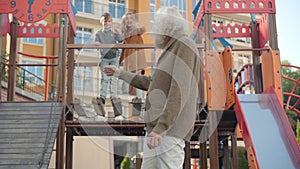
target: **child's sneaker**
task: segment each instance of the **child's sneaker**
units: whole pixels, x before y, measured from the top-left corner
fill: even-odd
[[[115,120],[120,121],[126,120],[126,118],[124,116],[120,115],[119,115],[115,117]]]

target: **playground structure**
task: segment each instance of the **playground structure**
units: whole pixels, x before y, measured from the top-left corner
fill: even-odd
[[[198,3],[198,10],[194,25],[195,40],[198,45],[199,52],[203,55],[206,69],[203,73],[200,95],[201,101],[198,106],[206,108],[199,113],[200,117],[195,124],[195,132],[191,143],[186,143],[186,155],[184,168],[190,168],[190,158],[200,158],[201,168],[208,168],[207,159],[209,155],[211,169],[216,169],[220,167],[229,168],[230,163],[234,169],[238,168],[237,162],[236,125],[239,124],[246,147],[250,168],[300,168],[300,150],[283,109],[282,86],[280,70],[280,60],[278,48],[275,14],[276,13],[275,0],[239,1],[231,1],[203,0]],[[2,125],[6,133],[1,133],[11,137],[6,142],[16,141],[13,148],[7,147],[8,143],[0,146],[8,150],[1,155],[0,166],[29,165],[41,168],[47,168],[56,134],[56,168],[73,168],[73,138],[86,135],[102,136],[120,134],[134,136],[144,136],[144,124],[140,122],[124,122],[120,123],[116,121],[101,123],[79,123],[73,120],[73,88],[74,64],[74,49],[124,48],[147,49],[154,49],[154,45],[147,44],[141,45],[119,45],[74,44],[75,28],[75,20],[68,0],[61,1],[57,0],[51,5],[59,7],[48,12],[60,14],[60,24],[46,27],[41,25],[28,27],[19,25],[15,17],[10,28],[11,42],[9,61],[8,102],[0,103],[1,115],[4,118],[12,113],[10,119],[10,126]],[[29,107],[27,116],[21,110],[25,103],[8,103],[14,101],[16,79],[15,74],[16,62],[17,46],[17,37],[60,37],[60,47],[58,57],[57,94],[52,104],[41,102],[35,102],[36,107],[47,107],[43,108],[37,108],[38,112],[32,113],[33,109]],[[213,14],[235,14],[237,13],[248,13],[263,14],[259,21],[254,21],[247,25],[212,25],[211,18]],[[231,37],[250,37],[252,41],[252,49],[232,49],[227,47],[222,51],[214,51],[211,43],[214,38],[228,38]],[[234,78],[232,53],[236,50],[249,50],[253,52],[252,59],[253,65],[245,65]],[[31,157],[28,148],[24,150],[30,160],[11,160],[19,157],[17,152],[12,151],[22,139],[31,143],[31,148],[35,146],[34,142],[38,142],[40,147],[34,154],[39,155]],[[16,116],[26,116],[28,122],[32,119],[31,114],[41,114],[45,112],[41,121],[44,126],[39,126],[40,123],[23,122],[26,127],[19,125],[14,126]],[[36,137],[44,138],[32,140],[25,136],[14,138],[17,133],[32,130],[38,126],[43,129],[47,136],[39,135],[40,131],[36,131]],[[11,1],[1,1],[0,13],[13,13]],[[208,141],[200,141],[200,132],[205,129],[212,130]],[[24,32],[25,27],[28,30],[43,30],[43,33],[36,32],[32,33]],[[298,102],[289,108],[299,113],[297,109]],[[79,65],[99,66],[95,63],[80,63]],[[250,88],[256,94],[242,94]],[[270,135],[264,136],[263,128],[270,131]],[[195,144],[199,144],[200,149],[194,149]],[[299,79],[295,80],[295,86],[299,85]],[[18,127],[24,130],[18,131],[12,127]],[[224,143],[221,150],[219,146],[220,142]],[[62,113],[60,119],[58,118],[60,109]],[[54,111],[50,108],[55,107],[59,109]],[[213,130],[213,126],[218,126],[217,130]],[[231,140],[231,151],[228,144]],[[292,96],[292,92],[284,94]],[[47,27],[51,30],[46,34]],[[270,144],[269,138],[275,143]],[[48,64],[39,66],[54,66]],[[8,135],[13,131],[15,135]],[[109,128],[115,129],[113,133]],[[286,102],[284,106],[290,106]],[[2,110],[9,112],[4,114]],[[223,117],[219,116],[223,111]],[[206,43],[202,43],[204,38]],[[217,124],[217,119],[221,120]]]

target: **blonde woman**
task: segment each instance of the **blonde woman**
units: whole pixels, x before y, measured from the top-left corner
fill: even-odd
[[[134,13],[128,12],[122,17],[121,32],[125,39],[124,40],[124,44],[144,44],[143,40],[142,35],[145,31],[145,28],[139,24]],[[146,60],[144,50],[140,49],[123,49],[121,53],[120,59],[119,63],[124,63],[124,69],[125,71],[136,72],[143,69],[147,67],[146,62]],[[130,89],[129,93],[133,95],[135,95],[136,91],[131,88],[133,87],[130,87]]]

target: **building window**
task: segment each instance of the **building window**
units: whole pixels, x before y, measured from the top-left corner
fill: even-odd
[[[91,44],[93,41],[92,34],[92,30],[91,28],[77,27],[76,30],[76,36],[75,43],[78,44]],[[90,49],[84,49],[84,51],[93,51]]]
[[[22,38],[22,42],[25,43],[30,43],[34,44],[43,45],[45,44],[45,38]]]
[[[150,3],[150,32],[154,32],[154,26],[153,28],[154,24],[154,17],[156,10],[156,0],[151,0]],[[151,34],[152,39],[153,38],[153,34]]]
[[[114,18],[122,18],[122,17],[125,13],[125,0],[109,0],[109,12],[112,16]]]
[[[92,0],[75,0],[75,6],[78,11],[86,13],[92,13],[93,9],[93,5]]]
[[[240,68],[245,64],[242,58],[239,58],[238,61],[238,67]]]
[[[40,84],[42,83],[43,75],[43,67],[39,66],[21,66],[27,71],[21,72],[24,73],[20,76],[22,76],[27,80],[25,81],[30,81],[28,82],[32,83],[27,85],[33,85]],[[29,60],[22,60],[21,64],[42,64],[42,62],[35,61]]]
[[[251,42],[251,38],[246,38],[246,43],[250,44]]]
[[[74,74],[74,89],[77,91],[83,91],[92,92],[93,90],[93,86],[92,79],[93,81],[92,72],[92,68],[90,67],[75,67]]]

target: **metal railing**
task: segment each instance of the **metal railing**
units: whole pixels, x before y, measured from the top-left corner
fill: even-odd
[[[36,95],[41,97],[44,98],[45,85],[46,86],[47,85],[52,88],[53,87],[55,87],[55,85],[50,83],[46,84],[44,79],[29,71],[22,67],[17,67],[16,74],[16,87],[22,90],[32,94],[36,94]],[[1,74],[2,79],[1,80],[5,82],[8,82],[8,72],[6,68],[4,67],[6,66],[8,61],[6,58],[2,57],[1,60],[0,68],[2,75]],[[51,96],[51,94],[49,91],[49,95]]]

